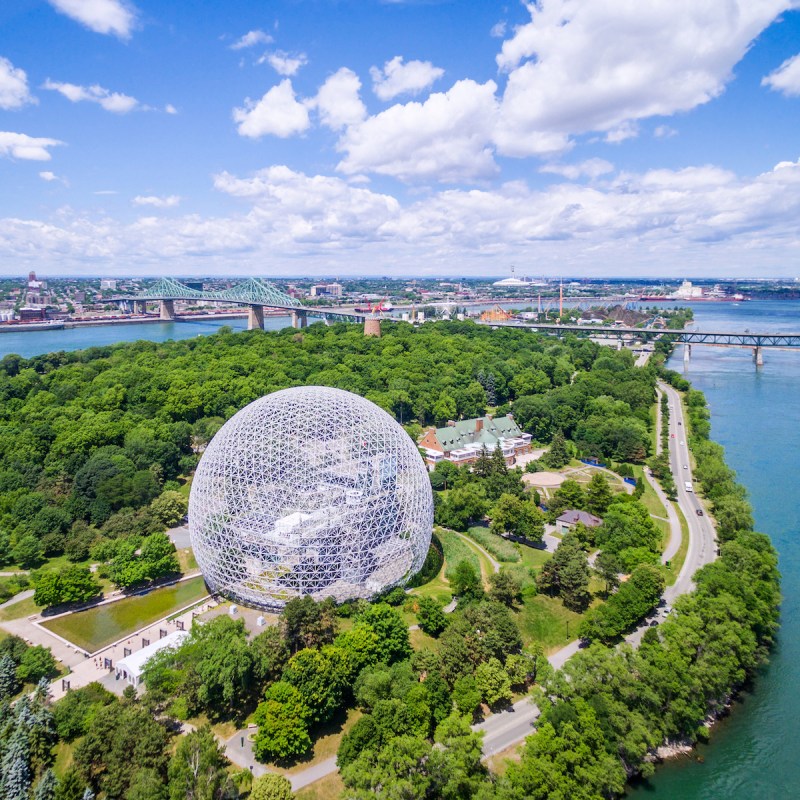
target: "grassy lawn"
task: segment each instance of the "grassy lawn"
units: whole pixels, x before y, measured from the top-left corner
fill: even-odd
[[[493,774],[501,776],[507,771],[509,764],[513,761],[518,763],[521,759],[521,743],[517,743],[489,757],[486,761],[486,765]]]
[[[566,609],[560,599],[543,595],[538,595],[531,597],[525,597],[523,606],[513,614],[526,646],[534,642],[541,642],[547,655],[551,653],[575,639],[582,615]]]
[[[450,575],[460,561],[465,560],[472,564],[476,571],[480,571],[481,565],[478,552],[474,549],[462,538],[452,531],[437,527],[436,532],[442,545],[445,563],[444,568],[444,573],[446,577]]]
[[[671,561],[669,567],[665,567],[667,585],[674,584],[686,558],[689,544],[689,534],[688,525],[683,513],[676,501],[673,505],[680,521],[682,534],[681,545],[678,551]]]
[[[471,526],[467,532],[468,536],[473,539],[482,547],[486,550],[499,562],[515,563],[520,561],[519,545],[496,534],[492,533],[486,525]]]
[[[426,596],[431,597],[437,601],[440,605],[445,605],[450,602],[452,595],[448,580],[444,577],[444,567],[437,577],[422,586],[413,588],[410,593],[421,597]]]
[[[88,609],[42,623],[44,627],[91,652],[111,643],[134,631],[154,622],[203,597],[208,593],[201,576],[174,585],[153,590],[142,596],[134,596],[112,603]]]
[[[419,651],[426,650],[438,652],[440,645],[439,640],[432,637],[418,629],[410,631],[410,641],[413,649]]]
[[[73,753],[78,741],[70,743],[59,741],[55,748],[55,760],[53,768],[57,776],[62,776],[66,770],[70,767],[73,762]]]
[[[11,605],[4,608],[0,609],[0,621],[5,621],[19,619],[38,613],[42,609],[34,603],[31,597]]]
[[[459,537],[469,550],[473,552],[477,555],[484,587],[488,590],[489,586],[488,579],[494,572],[492,564],[485,554],[477,544],[464,534]]]
[[[298,800],[335,800],[340,797],[345,788],[342,779],[337,771],[296,792],[293,796]]]
[[[191,548],[179,549],[176,553],[180,567],[180,571],[183,573],[187,573],[197,569],[198,567],[197,561]]]

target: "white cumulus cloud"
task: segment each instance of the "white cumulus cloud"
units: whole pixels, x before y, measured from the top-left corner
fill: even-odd
[[[383,68],[372,66],[370,70],[374,92],[381,100],[388,101],[401,94],[417,94],[429,87],[444,74],[444,70],[427,61],[414,60],[404,63],[402,56],[396,56],[384,64]]]
[[[763,78],[761,84],[764,86],[768,86],[773,90],[778,91],[787,96],[800,96],[800,53],[786,60],[775,70]]]
[[[274,39],[268,34],[261,30],[251,30],[230,45],[230,49],[235,50],[245,49],[260,44],[270,44]]]
[[[743,57],[753,39],[783,11],[792,6],[795,0],[704,0],[650,0],[646,3],[617,0],[578,3],[573,0],[541,0],[528,3],[531,21],[516,28],[497,57],[498,66],[509,73],[500,108],[499,123],[495,138],[500,153],[521,157],[540,153],[547,147],[568,146],[570,135],[591,131],[609,132],[612,141],[633,130],[624,126],[647,117],[687,111],[718,96],[732,76],[733,67]]]
[[[146,196],[138,195],[131,200],[135,205],[142,206],[150,206],[158,208],[169,208],[178,206],[181,199],[179,195],[171,195],[162,197],[158,196]]]
[[[338,130],[347,126],[359,123],[366,117],[366,109],[360,98],[361,81],[353,71],[343,67],[327,78],[324,84],[320,88],[316,97],[307,102],[308,106],[318,110],[322,124],[334,130]]]
[[[49,0],[50,4],[57,10],[75,20],[96,33],[115,35],[122,39],[129,38],[136,21],[135,10],[131,4],[117,0]]]
[[[23,69],[15,67],[8,59],[0,56],[0,109],[10,110],[19,108],[28,103],[36,102],[29,92],[26,73]]]
[[[307,63],[307,58],[305,54],[301,53],[294,55],[279,50],[274,52],[268,53],[258,59],[258,63],[269,63],[277,73],[283,76],[293,76],[297,73],[299,69]]]
[[[552,163],[544,165],[540,168],[540,172],[547,173],[557,174],[572,180],[576,180],[584,176],[589,178],[594,179],[614,171],[614,166],[606,160],[599,158],[592,158],[576,164],[564,164]]]
[[[250,138],[259,138],[268,134],[284,138],[303,132],[310,126],[308,110],[304,104],[298,101],[290,80],[285,78],[281,83],[267,91],[260,100],[256,101],[246,98],[243,108],[234,108],[233,119],[237,124],[239,134]]]
[[[276,164],[244,178],[226,172],[213,176],[216,189],[241,200],[243,211],[220,217],[195,214],[143,216],[128,224],[101,212],[94,215],[63,209],[51,219],[0,218],[0,259],[7,264],[31,263],[78,272],[97,272],[95,261],[112,259],[121,273],[162,273],[171,266],[230,274],[251,270],[253,264],[301,257],[305,274],[374,274],[377,265],[388,274],[486,274],[511,262],[525,265],[535,256],[536,272],[602,275],[625,267],[629,273],[720,275],[793,274],[785,253],[800,247],[796,221],[800,213],[800,162],[788,160],[755,177],[742,177],[713,165],[617,174],[614,179],[590,184],[558,182],[534,190],[523,181],[513,181],[491,189],[448,189],[405,201],[332,176],[304,174]]]
[[[402,180],[431,179],[442,181],[483,178],[494,174],[497,170],[489,143],[495,110],[495,84],[492,80],[482,85],[468,79],[457,82],[448,92],[431,94],[424,103],[416,102],[395,105],[346,129],[338,144],[338,149],[347,154],[336,169],[349,174],[372,172],[396,177]]]
[[[0,156],[3,156],[26,160],[47,161],[52,158],[48,149],[65,143],[55,139],[39,137],[33,137],[20,133],[0,131]]]
[[[42,88],[59,92],[73,103],[86,101],[98,104],[106,111],[119,114],[126,114],[140,107],[139,101],[135,98],[118,92],[113,92],[99,85],[94,85],[86,87],[79,85],[68,83],[52,81],[49,79],[43,84]]]

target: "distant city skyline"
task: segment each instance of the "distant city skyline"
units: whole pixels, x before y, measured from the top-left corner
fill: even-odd
[[[793,278],[800,273],[800,5],[799,0],[654,0],[650,2],[569,0],[493,4],[446,0],[283,0],[163,4],[150,0],[6,0],[0,14],[0,278],[36,271],[47,277],[262,276],[277,279],[336,277],[506,277],[514,264],[518,275],[579,278]]]

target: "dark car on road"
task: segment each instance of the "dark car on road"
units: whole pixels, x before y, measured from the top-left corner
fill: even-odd
[[[703,510],[699,509],[696,510],[696,515],[699,516],[703,516],[704,514]]]

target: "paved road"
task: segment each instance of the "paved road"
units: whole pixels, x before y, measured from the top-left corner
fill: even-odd
[[[0,609],[13,605],[34,595],[35,591],[34,589],[29,589],[18,593],[0,605]]]
[[[687,555],[682,568],[675,583],[666,589],[665,598],[670,605],[677,597],[694,590],[693,576],[699,568],[714,561],[717,556],[717,543],[715,530],[704,505],[695,492],[686,490],[685,481],[693,486],[693,478],[688,447],[686,440],[686,425],[680,396],[676,390],[664,384],[659,385],[668,398],[670,407],[669,438],[670,463],[674,476],[677,489],[678,503],[686,518],[689,529],[689,542]],[[702,516],[697,515],[698,510],[703,512]]]

